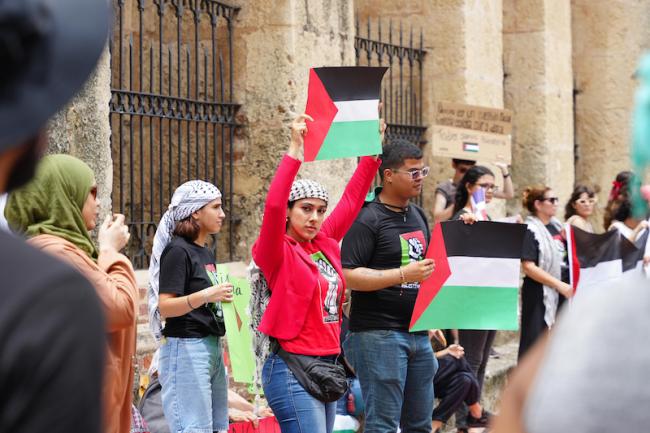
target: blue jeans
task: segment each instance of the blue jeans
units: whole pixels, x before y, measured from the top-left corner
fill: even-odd
[[[210,336],[202,338],[176,338],[168,337],[161,348],[159,377],[162,388],[161,394],[164,414],[172,433],[208,433],[227,431],[229,427],[227,400],[228,389],[221,344],[219,337]]]
[[[365,433],[395,433],[399,425],[403,433],[430,433],[434,395],[433,388],[433,378],[437,369],[437,364],[427,335],[415,334],[392,330],[373,330],[360,332],[351,332],[343,345],[347,359],[351,362],[360,381],[365,409]]]
[[[271,354],[264,364],[262,372],[262,381],[264,392],[270,407],[279,423],[282,433],[332,433],[336,412],[336,402],[324,403],[311,396],[297,380],[284,361],[276,354]]]

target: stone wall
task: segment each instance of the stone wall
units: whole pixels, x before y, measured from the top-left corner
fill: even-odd
[[[237,217],[242,219],[237,231],[236,257],[242,259],[250,258],[250,248],[258,233],[262,221],[264,201],[271,178],[289,143],[289,125],[296,113],[302,113],[305,106],[309,67],[354,64],[354,35],[352,3],[346,0],[317,1],[313,0],[282,0],[271,2],[263,0],[241,1],[242,8],[235,21],[235,73],[237,78],[235,94],[242,107],[238,119],[244,126],[235,143],[236,151],[241,157],[235,167],[235,202]],[[318,179],[328,188],[333,202],[339,198],[356,165],[355,159],[307,163],[303,165],[299,176]]]
[[[504,0],[503,6],[504,16],[503,27],[505,86],[505,105],[514,111],[513,140],[513,180],[519,195],[525,186],[535,184],[546,184],[552,187],[563,204],[572,192],[574,179],[573,142],[572,72],[571,63],[571,30],[570,7],[568,3],[548,0]],[[512,204],[514,209],[521,207],[518,200]]]
[[[599,203],[600,212],[593,219],[595,228],[602,230],[602,209],[605,205],[612,182],[619,171],[630,169],[629,152],[631,113],[636,83],[633,76],[640,54],[650,47],[650,1],[572,0],[573,63],[575,80],[576,152],[576,182],[594,186],[600,186]]]
[[[98,188],[98,194],[101,204],[100,222],[111,209],[111,196],[113,173],[113,169],[109,143],[110,139],[110,127],[108,122],[110,93],[110,67],[108,50],[104,50],[96,69],[77,96],[51,120],[48,129],[48,153],[66,153],[79,158],[87,163],[94,172]]]

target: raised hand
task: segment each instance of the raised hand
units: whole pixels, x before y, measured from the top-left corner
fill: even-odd
[[[108,215],[107,216],[100,227],[98,234],[98,242],[100,251],[110,250],[119,251],[127,245],[130,235],[128,228],[124,223],[125,219],[124,215],[120,214],[115,214],[114,216]]]
[[[314,121],[312,117],[305,113],[303,113],[295,118],[291,124],[291,138],[288,152],[289,156],[293,157],[297,159],[300,157],[300,152],[304,145],[304,136],[308,130],[306,120]]]

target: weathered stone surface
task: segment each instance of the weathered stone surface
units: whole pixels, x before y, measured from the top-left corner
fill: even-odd
[[[504,37],[505,105],[514,111],[513,144],[513,179],[518,197],[526,186],[536,184],[546,184],[552,187],[563,202],[567,199],[573,187],[573,120],[571,52],[571,17],[569,3],[539,0],[504,0]],[[518,199],[510,202],[510,209],[514,212],[522,208]]]
[[[576,182],[600,187],[598,211],[593,219],[594,228],[602,230],[602,210],[606,203],[612,180],[619,171],[630,168],[629,149],[631,114],[636,83],[632,76],[641,52],[649,48],[650,42],[650,2],[644,1],[575,0],[571,1],[572,11],[573,62],[576,89],[575,106],[576,128]]]
[[[111,196],[113,177],[113,169],[110,148],[109,106],[110,94],[110,66],[107,48],[100,59],[96,69],[77,96],[51,120],[48,129],[49,140],[48,153],[66,153],[79,158],[88,164],[94,172],[98,188],[98,196],[101,202],[101,210],[102,216],[111,211]]]
[[[236,257],[244,259],[250,257],[250,248],[258,234],[262,219],[264,199],[277,165],[289,144],[289,125],[295,114],[304,111],[309,67],[321,66],[354,65],[354,32],[352,3],[344,0],[331,0],[326,2],[289,0],[273,2],[251,0],[245,2],[236,20],[235,55],[236,91],[237,98],[243,105],[239,115],[244,127],[235,144],[242,156],[235,166],[236,186],[234,203],[237,215],[241,220],[236,232]],[[356,165],[354,159],[303,164],[300,175],[318,180],[328,187],[333,203],[337,200]]]

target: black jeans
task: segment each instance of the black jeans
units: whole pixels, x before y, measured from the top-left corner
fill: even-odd
[[[493,330],[459,330],[459,343],[465,350],[465,357],[472,371],[475,375],[479,385],[479,400],[482,390],[486,367],[489,358],[489,354],[497,332]],[[466,428],[466,419],[468,411],[466,405],[462,405],[460,409],[456,412],[456,426],[459,428]]]
[[[479,396],[479,386],[478,382],[465,358],[457,359],[450,354],[438,359],[439,364],[439,368],[434,378],[434,391],[437,398],[440,398],[440,403],[433,409],[432,419],[442,421],[444,424],[463,403],[469,406],[478,402]]]

